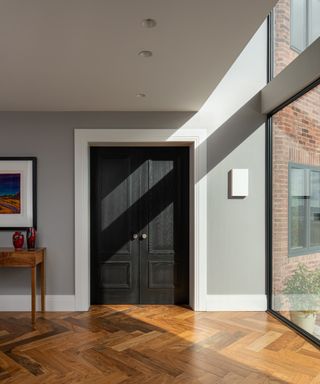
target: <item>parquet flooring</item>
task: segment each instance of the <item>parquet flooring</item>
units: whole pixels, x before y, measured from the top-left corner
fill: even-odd
[[[320,351],[295,333],[264,312],[196,313],[186,308],[174,306],[95,306],[89,312],[51,313],[39,315],[35,329],[31,326],[29,313],[0,313],[0,383],[12,383],[71,384],[75,383],[112,384],[165,384],[169,383],[182,384],[200,383],[205,384],[259,384],[274,383],[315,384],[320,383]]]

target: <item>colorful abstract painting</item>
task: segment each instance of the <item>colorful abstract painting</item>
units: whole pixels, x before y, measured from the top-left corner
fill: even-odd
[[[21,175],[18,173],[0,173],[0,214],[21,214]]]

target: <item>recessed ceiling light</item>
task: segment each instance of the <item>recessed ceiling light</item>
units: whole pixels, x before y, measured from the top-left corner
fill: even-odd
[[[155,20],[151,18],[146,18],[148,19],[144,19],[141,24],[142,24],[143,27],[148,28],[154,28],[157,24],[156,20]]]
[[[153,56],[153,55],[152,51],[148,50],[143,50],[139,52],[138,55],[144,57],[148,58],[152,56]]]
[[[143,93],[140,93],[136,94],[136,97],[139,98],[145,98],[146,96],[147,95]]]

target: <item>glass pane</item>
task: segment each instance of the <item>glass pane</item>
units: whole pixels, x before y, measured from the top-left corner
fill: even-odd
[[[306,16],[306,0],[291,0],[291,47],[299,51],[300,52],[304,50],[306,46],[306,21],[307,23]]]
[[[310,209],[310,246],[320,246],[320,171],[311,171],[311,186]]]
[[[292,322],[320,339],[320,112],[320,85],[319,85],[272,116],[272,152],[273,165],[272,174],[272,199],[273,203],[272,212],[272,308]]]
[[[320,35],[320,0],[308,0],[310,1],[309,10],[309,39],[308,43],[310,44],[317,39]]]
[[[307,181],[307,173],[305,169],[301,168],[290,168],[290,202],[289,200],[290,208],[289,216],[290,220],[290,247],[293,251],[297,249],[305,248],[307,246],[306,239],[306,222],[307,202],[306,195],[308,194]]]
[[[290,172],[290,191],[291,197],[296,197],[303,198],[309,194],[308,189],[308,183],[307,181],[308,177],[308,173],[306,168],[297,168],[291,167]]]
[[[291,213],[291,249],[293,250],[306,247],[305,234],[306,219],[305,212],[306,212],[305,205],[305,199],[293,198],[291,200],[290,215]]]

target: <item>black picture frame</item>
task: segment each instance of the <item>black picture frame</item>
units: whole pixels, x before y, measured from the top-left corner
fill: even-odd
[[[12,161],[16,162],[19,161],[23,162],[30,161],[32,165],[32,182],[31,180],[32,186],[32,227],[36,229],[37,229],[37,157],[28,156],[26,157],[0,157],[0,163],[3,161]],[[2,226],[1,223],[1,215],[0,217],[0,231],[26,230],[29,226],[23,226],[19,225],[15,226]]]

